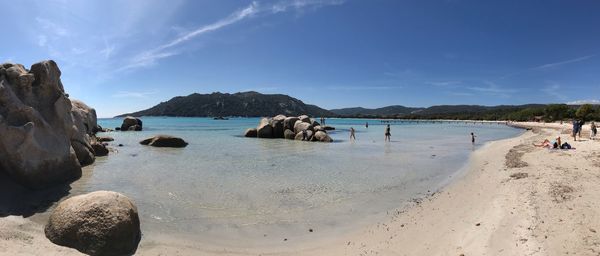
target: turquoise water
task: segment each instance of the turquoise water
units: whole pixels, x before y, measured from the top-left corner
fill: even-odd
[[[235,239],[239,246],[263,245],[286,239],[309,240],[315,235],[306,231],[314,228],[314,233],[327,234],[346,232],[364,223],[372,223],[374,218],[401,206],[412,198],[420,197],[437,189],[465,165],[471,152],[486,142],[518,135],[522,131],[502,125],[485,124],[445,123],[441,124],[400,122],[391,125],[392,142],[384,142],[384,125],[378,120],[328,119],[327,124],[338,128],[330,133],[335,143],[315,143],[277,139],[245,138],[241,136],[247,127],[256,127],[259,118],[236,118],[228,120],[215,120],[204,118],[152,118],[146,117],[143,132],[111,132],[99,135],[115,137],[115,141],[111,143],[115,150],[108,157],[98,158],[94,165],[85,168],[83,178],[73,184],[73,193],[84,193],[97,190],[112,190],[126,194],[136,202],[141,216],[144,236],[151,237],[155,234],[170,234],[199,240],[208,243],[227,245],[228,241]],[[140,145],[138,141],[156,134],[167,134],[180,137],[189,142],[189,146],[182,149],[154,148]],[[119,127],[122,119],[99,119],[99,125],[110,128]],[[348,141],[350,126],[356,129],[357,141]],[[478,140],[475,146],[471,145],[469,132],[475,132]],[[363,125],[369,121],[369,129]]]

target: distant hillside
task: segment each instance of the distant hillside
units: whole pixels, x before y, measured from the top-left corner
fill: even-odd
[[[351,108],[335,109],[329,110],[337,115],[344,116],[382,116],[403,115],[407,115],[417,111],[423,110],[425,108],[414,108],[397,105],[390,106],[379,108],[374,109],[370,109],[359,107]]]
[[[331,111],[341,117],[378,118],[426,119],[459,119],[482,120],[528,120],[538,116],[544,116],[548,111],[546,108],[551,105],[533,104],[526,105],[509,105],[491,106],[469,105],[439,105],[426,108],[416,108],[400,106],[392,106],[374,109],[356,108],[335,109]],[[561,117],[573,116],[576,106],[559,105],[566,107],[562,110],[566,113],[561,114]]]
[[[242,92],[233,94],[216,92],[211,94],[199,94],[195,93],[187,96],[174,97],[168,101],[159,104],[151,108],[137,112],[120,115],[121,116],[129,115],[138,116],[166,116],[199,117],[234,116],[254,117],[267,116],[274,116],[280,114],[288,115],[292,116],[305,114],[311,116],[335,116],[335,114],[329,111],[314,105],[305,104],[300,100],[286,95],[278,94],[263,94],[251,91],[249,92]]]

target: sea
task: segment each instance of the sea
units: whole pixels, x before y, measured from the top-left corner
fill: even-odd
[[[329,133],[334,143],[305,142],[281,139],[247,138],[243,136],[245,129],[258,126],[259,118],[231,118],[227,120],[216,120],[205,118],[144,117],[142,132],[106,132],[98,135],[114,137],[114,141],[109,143],[112,149],[108,157],[98,157],[93,165],[85,167],[83,177],[72,184],[71,194],[80,194],[100,190],[117,191],[130,197],[138,207],[144,238],[167,236],[200,242],[217,246],[231,246],[231,240],[238,247],[267,246],[285,241],[306,241],[353,231],[382,219],[391,212],[408,206],[448,184],[463,171],[472,152],[491,141],[518,136],[523,131],[497,123],[401,121],[366,119],[327,119],[325,124],[336,127]],[[190,144],[184,148],[157,148],[140,145],[138,141],[158,134],[164,134],[181,137]],[[122,118],[98,119],[100,126],[107,128],[120,127]],[[388,123],[391,127],[391,142],[384,142],[384,129]],[[351,126],[356,130],[356,140],[349,140]],[[471,131],[476,135],[476,144],[471,143]]]

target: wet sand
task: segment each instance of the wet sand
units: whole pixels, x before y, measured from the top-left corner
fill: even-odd
[[[234,241],[230,242],[232,246],[227,248],[194,243],[167,237],[144,237],[140,245],[137,255],[462,255],[598,255],[600,251],[600,196],[600,140],[592,141],[588,139],[575,142],[567,135],[570,125],[522,123],[520,125],[536,128],[520,136],[506,140],[491,142],[473,153],[470,162],[463,175],[441,191],[433,192],[426,198],[413,200],[412,205],[388,212],[384,221],[368,225],[363,229],[336,237],[319,237],[318,226],[314,231],[314,241],[281,241],[279,245],[266,248],[239,249]],[[0,218],[0,255],[74,255],[76,251],[51,244],[43,235],[43,227],[25,218],[11,216]],[[569,142],[577,150],[552,150],[534,147],[533,143],[539,143],[546,138],[551,140],[560,134],[563,140]]]

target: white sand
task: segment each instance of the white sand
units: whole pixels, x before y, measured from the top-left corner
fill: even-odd
[[[300,245],[289,241],[276,248],[237,249],[233,240],[231,248],[222,248],[183,241],[172,241],[168,238],[155,240],[149,238],[143,239],[138,250],[138,255],[462,255],[600,255],[600,203],[600,141],[587,140],[574,142],[566,133],[561,137],[577,150],[551,150],[533,147],[532,142],[540,143],[544,138],[552,139],[562,132],[569,132],[569,125],[521,123],[530,127],[538,127],[535,133],[530,131],[518,137],[490,143],[474,153],[465,175],[441,191],[408,209],[389,213],[386,221],[368,226],[361,230],[338,237],[322,238],[315,232],[316,241]],[[0,255],[64,255],[77,254],[73,250],[53,245],[44,237],[41,225],[19,217],[0,218]]]

